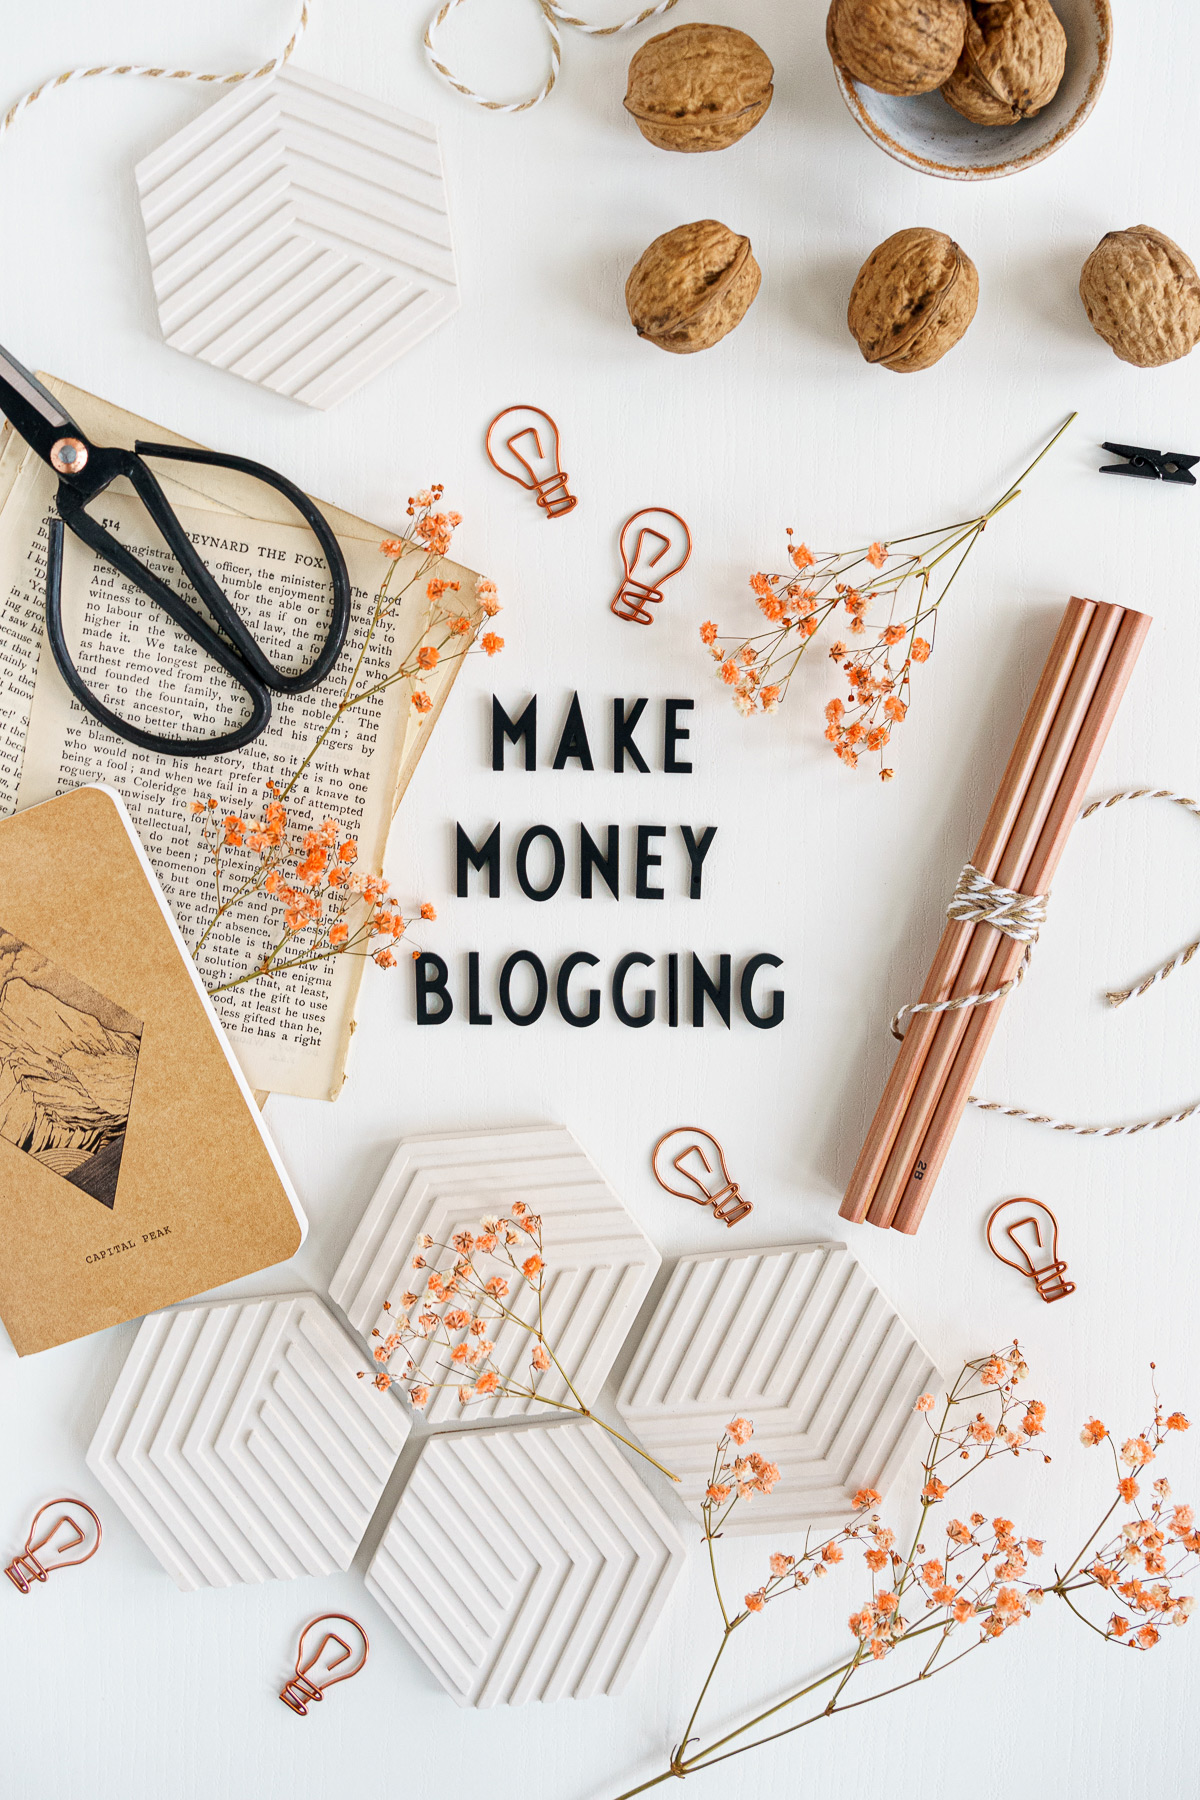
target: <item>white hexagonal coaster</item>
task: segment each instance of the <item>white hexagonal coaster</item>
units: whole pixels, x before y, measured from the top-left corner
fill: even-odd
[[[684,1563],[681,1534],[612,1440],[595,1424],[573,1423],[441,1434],[427,1441],[366,1576],[367,1586],[416,1652],[459,1704],[481,1707],[618,1693],[627,1684]]]
[[[136,166],[136,176],[161,327],[169,345],[316,408],[328,408],[386,368],[458,309],[458,289],[436,128],[289,65],[267,81],[242,84]]]
[[[182,1590],[347,1570],[409,1432],[405,1409],[358,1374],[372,1366],[316,1294],[301,1294],[188,1306],[148,1316],[141,1326],[88,1452],[87,1463]]]
[[[549,1126],[403,1139],[330,1284],[330,1294],[370,1345],[374,1328],[386,1336],[402,1311],[400,1296],[416,1282],[410,1264],[424,1232],[446,1245],[459,1229],[477,1230],[485,1212],[505,1212],[519,1198],[543,1218],[543,1314],[545,1334],[561,1367],[586,1405],[595,1400],[660,1265],[660,1256],[569,1131]],[[545,1412],[539,1401],[507,1397],[460,1405],[454,1371],[441,1365],[446,1355],[431,1348],[424,1369],[426,1378],[451,1384],[435,1390],[424,1415],[432,1421]],[[528,1382],[531,1339],[519,1325],[507,1322],[494,1333],[493,1365],[505,1374]],[[553,1367],[537,1378],[537,1393],[554,1402],[569,1397],[563,1376]],[[507,1302],[520,1317],[532,1319],[537,1311],[533,1289],[523,1289]]]
[[[648,1451],[681,1478],[680,1496],[698,1513],[718,1442],[729,1419],[741,1414],[754,1423],[753,1448],[781,1468],[782,1477],[769,1495],[756,1494],[735,1508],[724,1531],[747,1534],[838,1523],[849,1517],[853,1493],[866,1486],[884,1493],[921,1429],[914,1401],[941,1380],[935,1364],[844,1244],[815,1244],[697,1255],[681,1258],[638,1346],[617,1403],[623,1416]]]

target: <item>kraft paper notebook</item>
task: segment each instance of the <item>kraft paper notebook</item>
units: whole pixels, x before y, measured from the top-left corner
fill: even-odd
[[[21,1356],[158,1309],[284,1260],[297,1251],[306,1230],[305,1219],[119,795],[105,787],[88,785],[0,822],[0,1316]]]

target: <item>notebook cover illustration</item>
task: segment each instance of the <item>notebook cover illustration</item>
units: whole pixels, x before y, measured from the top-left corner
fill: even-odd
[[[114,1206],[143,1026],[138,1019],[3,929],[0,921],[0,1136],[109,1208]]]
[[[103,787],[84,787],[0,822],[0,1315],[20,1355],[67,1341],[197,1294],[288,1258],[303,1240],[303,1215],[118,795]]]

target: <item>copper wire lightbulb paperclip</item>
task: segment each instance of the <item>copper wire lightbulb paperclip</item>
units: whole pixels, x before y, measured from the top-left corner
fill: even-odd
[[[752,1204],[742,1198],[738,1185],[729,1176],[720,1144],[708,1131],[698,1127],[679,1127],[667,1132],[656,1144],[652,1158],[653,1174],[665,1191],[700,1205],[710,1205],[716,1217],[730,1228],[752,1211]],[[688,1186],[675,1186],[668,1175],[673,1175]]]
[[[5,1573],[22,1594],[30,1593],[32,1581],[45,1582],[50,1574],[61,1568],[83,1563],[92,1557],[100,1546],[102,1530],[98,1517],[90,1507],[78,1499],[60,1498],[44,1504],[34,1516],[23,1551],[6,1566]],[[40,1523],[47,1514],[50,1522],[39,1530]]]
[[[1000,1203],[988,1218],[986,1230],[989,1246],[1000,1261],[1033,1279],[1042,1300],[1051,1303],[1075,1292],[1075,1283],[1063,1279],[1068,1265],[1058,1257],[1058,1232],[1057,1221],[1052,1211],[1042,1203],[1025,1196]],[[993,1228],[1000,1214],[1010,1209],[1017,1214],[1003,1227],[1003,1235],[1016,1250],[1018,1261],[1003,1252],[993,1236]],[[1032,1249],[1016,1235],[1025,1227],[1032,1227],[1033,1241]]]
[[[358,1622],[346,1615],[324,1615],[310,1621],[300,1635],[295,1672],[280,1692],[280,1699],[300,1716],[307,1716],[309,1707],[319,1701],[329,1687],[358,1673],[366,1662],[369,1650],[367,1634]]]
[[[620,545],[625,577],[611,604],[612,613],[628,622],[653,623],[653,615],[649,609],[662,601],[661,585],[685,567],[691,553],[692,542],[688,525],[678,514],[666,508],[652,507],[637,512],[627,520],[621,532]]]
[[[567,490],[567,476],[560,468],[558,427],[543,409],[521,403],[505,409],[492,420],[487,430],[485,448],[489,459],[498,472],[532,492],[548,519],[562,517],[577,505],[577,498]]]

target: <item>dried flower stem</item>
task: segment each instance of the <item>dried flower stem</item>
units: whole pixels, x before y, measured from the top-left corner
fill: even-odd
[[[819,1721],[903,1691],[942,1673],[1018,1624],[1051,1593],[1100,1638],[1145,1651],[1158,1644],[1162,1623],[1186,1624],[1195,1602],[1171,1585],[1200,1562],[1200,1537],[1190,1505],[1168,1507],[1169,1483],[1159,1478],[1148,1513],[1137,1507],[1139,1473],[1154,1460],[1168,1433],[1189,1428],[1183,1413],[1165,1414],[1155,1392],[1153,1423],[1118,1449],[1100,1420],[1088,1420],[1081,1435],[1085,1445],[1110,1444],[1119,1494],[1066,1570],[1045,1586],[1028,1577],[1028,1558],[1043,1556],[1042,1541],[1018,1536],[1011,1520],[972,1513],[968,1521],[949,1520],[941,1555],[928,1555],[923,1540],[933,1512],[956,1485],[1000,1454],[1030,1454],[1044,1428],[1042,1403],[1018,1398],[1016,1388],[1028,1373],[1018,1344],[1008,1350],[967,1363],[948,1394],[937,1426],[928,1421],[935,1399],[925,1394],[917,1403],[931,1430],[923,1461],[920,1518],[906,1557],[894,1550],[895,1536],[874,1511],[879,1495],[868,1489],[854,1496],[855,1515],[839,1532],[798,1556],[771,1555],[769,1579],[746,1596],[743,1611],[731,1612],[722,1591],[713,1544],[730,1510],[761,1487],[748,1458],[731,1460],[730,1442],[742,1445],[753,1430],[747,1420],[734,1420],[721,1441],[703,1506],[705,1540],[723,1630],[679,1742],[663,1770],[619,1795],[624,1800],[796,1733]],[[732,1634],[782,1594],[795,1591],[842,1560],[851,1539],[870,1544],[863,1555],[872,1575],[871,1598],[848,1622],[857,1641],[852,1655],[705,1744],[693,1733]],[[933,1641],[917,1672],[883,1689],[842,1699],[859,1671],[928,1636]],[[1080,1595],[1113,1589],[1145,1622],[1137,1629],[1117,1613],[1102,1628],[1076,1603]],[[765,1731],[780,1715],[833,1683],[833,1692],[818,1711]],[[1085,1560],[1120,1505],[1134,1507],[1134,1515],[1086,1568]],[[979,1634],[951,1656],[942,1655],[954,1635],[974,1623]],[[901,1610],[905,1595],[922,1602],[922,1617],[908,1623]],[[770,1489],[779,1471],[757,1459]],[[948,1480],[951,1461],[968,1465]],[[1137,1571],[1160,1578],[1151,1586]],[[891,1585],[875,1584],[885,1570]],[[971,1407],[975,1416],[957,1423]]]
[[[912,670],[932,655],[939,609],[988,523],[1020,494],[1022,485],[1073,421],[1074,413],[994,504],[976,518],[847,552],[814,553],[804,544],[789,543],[790,571],[786,574],[755,573],[749,581],[759,607],[774,629],[722,645],[717,623],[707,620],[699,630],[739,711],[746,715],[776,712],[813,637],[841,607],[848,615],[850,636],[864,640],[863,647],[851,651],[844,642],[833,643],[828,653],[848,679],[849,699],[832,698],[825,707],[826,735],[840,759],[853,769],[864,750],[881,755],[880,777],[890,779],[894,771],[881,760],[894,728],[906,718],[911,700]],[[888,619],[867,648],[867,610],[882,597],[890,602]],[[902,660],[897,666],[891,658],[903,645]]]
[[[208,987],[210,995],[225,993],[259,979],[346,955],[368,957],[384,967],[395,966],[394,947],[408,928],[379,871],[357,868],[357,844],[332,820],[294,836],[285,803],[337,725],[349,713],[401,682],[407,683],[419,721],[432,710],[432,700],[419,684],[443,659],[464,657],[473,647],[482,624],[499,610],[493,583],[480,579],[470,611],[446,603],[445,596],[459,591],[459,583],[432,574],[448,552],[460,515],[438,510],[443,490],[437,483],[408,501],[409,524],[401,536],[384,540],[380,547],[387,563],[367,626],[338,705],[283,786],[269,782],[262,819],[249,822],[233,812],[221,816],[216,798],[191,803],[213,871],[214,909],[192,948],[197,961],[215,929],[236,909],[263,892],[280,902],[284,912],[284,930],[243,974]],[[432,624],[410,656],[389,674],[362,682],[364,663],[382,623],[395,616],[415,585],[423,581]],[[480,646],[490,657],[503,647],[503,639],[488,631]],[[227,861],[232,855],[245,866],[231,878]],[[425,906],[421,916],[433,919],[433,908]]]
[[[412,1262],[413,1287],[383,1305],[395,1322],[386,1336],[378,1327],[371,1333],[379,1342],[373,1354],[380,1367],[374,1385],[385,1391],[397,1382],[416,1410],[423,1410],[436,1389],[456,1389],[461,1405],[502,1398],[536,1402],[590,1421],[673,1480],[678,1479],[639,1444],[608,1423],[585,1403],[547,1335],[544,1308],[547,1267],[543,1253],[542,1220],[522,1201],[513,1202],[509,1215],[484,1218],[480,1232],[457,1230],[449,1244],[440,1244],[424,1233]],[[530,1338],[528,1379],[515,1375],[508,1355],[499,1362],[493,1335],[506,1326]],[[570,1399],[555,1398],[542,1391],[540,1382],[553,1371],[560,1377]],[[443,1254],[451,1260],[449,1268],[429,1267],[430,1254],[436,1262]],[[436,1357],[432,1374],[428,1366],[431,1352]],[[386,1369],[397,1358],[394,1372]]]

